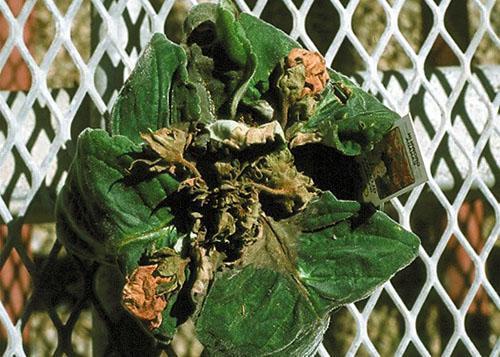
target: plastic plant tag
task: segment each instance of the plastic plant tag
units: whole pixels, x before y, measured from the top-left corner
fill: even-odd
[[[376,145],[373,150],[357,158],[360,165],[363,184],[362,198],[364,202],[373,204],[378,206],[426,182],[428,178],[412,122],[411,116],[407,114],[395,122],[393,128],[385,135],[383,140]]]

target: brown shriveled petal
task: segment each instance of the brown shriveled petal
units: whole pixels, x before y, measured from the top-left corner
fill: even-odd
[[[315,132],[313,133],[303,133],[299,132],[293,136],[290,142],[289,146],[291,149],[304,145],[314,143],[318,143],[322,141],[322,139],[321,135]]]
[[[157,288],[160,283],[167,283],[174,277],[157,277],[153,275],[158,266],[156,265],[148,265],[146,266],[140,266],[133,271],[126,279],[126,283],[122,291],[122,305],[133,315],[144,322],[149,330],[159,327],[162,321],[162,313],[167,305],[167,300],[162,296],[157,295]]]
[[[253,145],[264,144],[268,142],[273,142],[279,137],[284,140],[284,135],[283,130],[277,121],[269,122],[258,127],[250,127],[246,134],[245,139],[246,146],[248,147]]]
[[[185,159],[183,155],[192,138],[191,134],[179,129],[173,128],[160,128],[159,130],[142,133],[140,135],[143,140],[151,149],[154,152],[169,165],[161,165],[155,164],[158,166],[156,171],[162,172],[161,171],[166,170],[173,175],[176,171],[175,165],[180,165],[186,168],[197,177],[201,176],[196,167],[193,163]]]
[[[299,64],[304,64],[306,73],[305,84],[301,94],[302,98],[307,95],[314,95],[323,91],[329,79],[329,76],[326,67],[326,63],[324,58],[319,52],[314,52],[299,48],[292,49],[287,58],[287,66],[291,68]]]

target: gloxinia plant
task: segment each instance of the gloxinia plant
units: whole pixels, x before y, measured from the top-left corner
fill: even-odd
[[[170,342],[178,326],[189,319],[194,322],[196,334],[209,356],[313,355],[319,345],[333,309],[364,298],[416,257],[420,240],[384,214],[361,201],[358,177],[350,176],[355,157],[366,154],[382,139],[399,117],[344,76],[326,67],[322,55],[306,50],[280,30],[246,13],[237,13],[228,1],[217,4],[201,4],[192,9],[184,24],[185,40],[178,46],[162,34],[155,34],[123,87],[112,110],[110,131],[87,129],[78,137],[77,152],[57,204],[58,236],[69,252],[86,262],[96,262],[101,268],[95,275],[94,288],[99,310],[117,337],[118,351],[130,355],[145,335],[161,347]],[[110,268],[119,274],[109,275]]]

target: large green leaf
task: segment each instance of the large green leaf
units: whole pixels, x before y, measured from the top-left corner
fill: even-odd
[[[242,13],[239,17],[239,21],[245,32],[246,36],[249,40],[252,50],[256,57],[256,64],[254,73],[249,83],[247,92],[242,100],[249,102],[260,98],[260,94],[266,92],[269,88],[269,77],[281,60],[286,57],[293,48],[298,48],[302,47],[299,43],[295,41],[282,31],[256,17],[246,13]]]
[[[126,136],[136,143],[141,142],[140,133],[158,129],[170,125],[170,89],[174,78],[185,79],[187,75],[185,67],[187,61],[185,52],[181,47],[170,41],[162,34],[156,33],[152,38],[120,92],[112,110],[111,117],[112,133]]]
[[[205,302],[203,311],[197,323],[198,336],[211,356],[225,356],[309,356],[315,350],[321,339],[329,318],[325,315],[320,316],[314,310],[313,306],[301,290],[297,289],[296,284],[291,277],[270,269],[248,266],[238,271],[230,271],[218,274]]]
[[[67,181],[60,194],[57,207],[57,225],[58,237],[72,254],[102,263],[111,264],[110,269],[120,268],[121,273],[129,274],[137,267],[142,255],[163,247],[173,247],[180,237],[171,223],[173,216],[168,208],[163,204],[163,200],[177,188],[178,182],[168,174],[163,174],[152,177],[131,177],[126,173],[128,168],[141,148],[125,136],[110,136],[105,131],[88,129],[79,136],[76,156],[70,169]],[[121,292],[125,277],[116,271],[114,275],[100,274],[96,283],[96,295],[110,320],[122,323],[132,320],[121,306]],[[168,307],[163,313],[163,323],[154,332],[160,340],[167,341],[173,337],[178,319],[171,313],[177,298],[176,294],[170,298]],[[128,334],[139,334],[147,332],[135,331],[140,325],[132,326]]]
[[[169,225],[173,218],[169,208],[162,204],[163,200],[177,188],[178,182],[168,174],[158,175],[154,177],[132,178],[127,174],[127,169],[133,160],[134,155],[142,149],[124,136],[110,136],[105,131],[88,129],[79,136],[76,155],[69,172],[67,181],[60,194],[57,207],[58,225],[58,236],[72,253],[94,260],[105,262],[114,262],[121,252],[125,252],[125,263],[129,268],[136,264],[144,249],[155,242],[160,245],[168,241],[171,245],[174,240],[171,236],[176,233]]]
[[[369,151],[390,129],[399,115],[386,107],[372,95],[362,90],[346,77],[329,69],[330,81],[325,90],[321,95],[321,99],[315,112],[302,127],[300,131],[304,133],[316,133],[321,139],[322,144],[336,149],[345,155],[351,156],[358,155],[365,151]]]
[[[264,237],[249,248],[240,269],[218,273],[205,302],[197,326],[198,336],[209,352],[215,355],[239,356],[274,355],[309,355],[317,346],[317,341],[322,335],[329,312],[339,306],[362,299],[414,259],[418,251],[419,241],[415,235],[402,229],[399,225],[379,211],[366,221],[356,227],[360,207],[357,202],[337,200],[330,192],[325,192],[308,204],[303,212],[289,219],[276,221],[264,216]]]
[[[184,28],[187,37],[200,25],[208,22],[214,25],[217,38],[214,43],[220,44],[226,53],[228,58],[243,71],[237,87],[232,95],[230,107],[230,113],[233,118],[241,100],[250,105],[260,98],[262,94],[269,89],[269,76],[283,58],[289,53],[292,48],[302,47],[282,31],[249,14],[243,13],[237,16],[228,2],[222,2],[222,5],[210,4],[201,4],[193,8],[186,21]]]
[[[345,304],[357,301],[366,297],[375,289],[391,278],[398,271],[409,264],[417,255],[420,242],[417,236],[405,230],[381,211],[377,211],[367,220],[358,226],[348,220],[339,222],[335,217],[329,225],[321,218],[327,216],[320,214],[317,219],[321,224],[323,228],[316,227],[311,230],[303,232],[298,237],[298,253],[297,266],[300,272],[300,280],[307,288],[310,293],[320,298],[319,309],[325,308],[329,310]],[[296,219],[300,222],[310,219],[310,215],[322,210],[332,216],[332,211],[339,211],[342,206],[348,208],[349,201],[339,201],[329,192],[325,192],[318,200],[311,202],[306,211]]]

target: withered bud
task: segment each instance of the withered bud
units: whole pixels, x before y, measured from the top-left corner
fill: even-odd
[[[125,286],[122,291],[122,305],[133,315],[144,322],[149,330],[152,330],[159,327],[162,321],[162,313],[168,303],[165,297],[158,294],[157,291],[158,285],[170,282],[174,277],[162,277],[153,275],[158,266],[156,265],[139,266],[127,277]]]
[[[305,84],[301,94],[302,97],[309,95],[314,95],[323,91],[329,79],[329,76],[326,67],[326,63],[324,57],[319,53],[310,51],[300,48],[293,48],[289,54],[286,61],[288,67],[291,68],[300,64],[304,65],[306,73]]]

